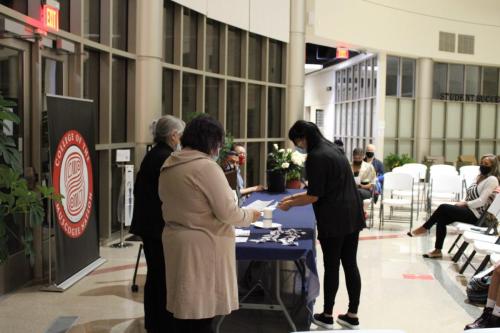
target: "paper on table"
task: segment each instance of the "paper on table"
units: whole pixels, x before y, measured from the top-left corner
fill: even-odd
[[[235,239],[235,243],[243,243],[247,242],[248,238],[249,237],[236,237]]]
[[[274,201],[275,200],[265,201],[257,200],[253,202],[244,207],[245,208],[253,209],[261,212],[268,206],[272,204]]]
[[[244,236],[248,237],[250,234],[250,230],[236,229],[235,230],[235,236],[238,237]]]

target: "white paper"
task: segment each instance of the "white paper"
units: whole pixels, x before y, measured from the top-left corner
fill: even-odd
[[[130,162],[130,150],[128,149],[120,149],[116,150],[116,162]]]
[[[244,243],[248,241],[248,237],[236,237],[235,239],[235,243]]]
[[[253,209],[258,211],[263,212],[264,208],[268,207],[270,205],[274,202],[274,200],[266,201],[256,200],[250,204],[244,207],[244,208]]]
[[[248,237],[250,234],[250,230],[239,229],[235,229],[235,236],[238,237],[244,236]]]

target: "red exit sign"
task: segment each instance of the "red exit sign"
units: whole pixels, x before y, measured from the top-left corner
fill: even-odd
[[[59,31],[59,9],[54,6],[53,6],[46,4],[42,6],[42,13],[41,17],[42,19],[42,23],[45,28],[49,28],[56,31]]]
[[[349,57],[349,50],[345,48],[340,48],[340,47],[336,49],[336,58],[339,59],[348,59]]]

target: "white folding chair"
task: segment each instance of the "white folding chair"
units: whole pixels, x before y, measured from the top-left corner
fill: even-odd
[[[396,197],[408,198],[412,196],[416,199],[417,207],[417,220],[419,216],[420,204],[420,199],[421,187],[419,186],[420,180],[421,175],[420,170],[412,167],[407,167],[405,164],[401,167],[397,167],[393,169],[393,173],[399,173],[406,174],[410,175],[413,179],[414,186],[412,191],[405,191],[397,190],[393,191],[393,195]]]
[[[438,174],[436,173],[445,174],[458,174],[458,173],[455,167],[451,165],[439,164],[435,165],[432,165],[430,168],[430,174]]]
[[[414,184],[414,180],[412,176],[408,174],[395,172],[389,172],[384,174],[384,186],[381,194],[380,215],[379,229],[383,227],[385,220],[384,208],[387,207],[391,208],[391,214],[389,220],[394,221],[392,212],[394,208],[409,208],[410,212],[410,216],[409,220],[410,224],[410,230],[412,229],[413,217],[413,207],[414,203],[413,198]],[[408,198],[394,198],[393,191],[408,191],[412,193]],[[402,218],[397,220],[403,220]]]
[[[461,192],[462,184],[460,177],[456,174],[442,173],[444,174],[431,174],[431,176],[428,194],[428,216],[432,213],[433,208],[437,208],[440,204],[447,203],[454,203],[458,201]]]
[[[465,192],[467,188],[471,186],[476,180],[480,172],[479,171],[479,166],[464,166],[460,168],[460,175],[462,179],[463,185],[462,197],[464,197],[466,192]]]

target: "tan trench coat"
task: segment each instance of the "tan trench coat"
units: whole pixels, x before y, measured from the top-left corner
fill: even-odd
[[[221,168],[207,155],[196,150],[184,149],[179,152],[175,152],[164,162],[159,179],[159,195],[162,202],[163,218],[166,224],[162,236],[166,265],[167,295],[167,309],[178,319],[199,319],[228,314],[239,307],[236,274],[234,226],[248,226],[252,220],[252,213],[238,207],[233,193]]]

